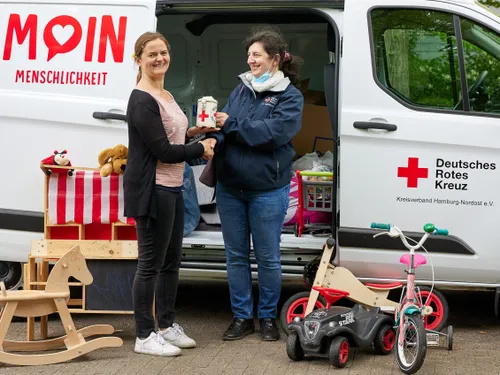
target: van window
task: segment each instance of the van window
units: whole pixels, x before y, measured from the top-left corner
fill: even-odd
[[[452,14],[437,11],[414,9],[378,9],[371,12],[372,31],[375,59],[376,76],[380,84],[392,95],[412,105],[427,108],[459,111],[463,111],[461,81],[458,49]],[[500,38],[497,34],[462,17],[461,24],[469,106],[471,111],[481,112],[500,113],[499,105],[500,85]]]
[[[414,105],[445,109],[452,109],[461,100],[460,77],[458,63],[458,56],[453,25],[453,16],[449,14],[416,10],[394,10],[384,9],[373,11],[372,16],[372,23],[378,68],[378,77],[387,89],[404,100]]]

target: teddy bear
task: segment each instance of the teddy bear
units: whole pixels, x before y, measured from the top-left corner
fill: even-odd
[[[101,151],[98,157],[98,161],[100,170],[100,175],[105,178],[113,173],[123,174],[124,173],[128,155],[128,148],[122,144],[118,144],[113,148],[109,148]]]
[[[72,176],[74,169],[67,169],[57,168],[59,166],[63,166],[68,167],[72,166],[70,161],[67,155],[67,151],[65,150],[61,151],[55,150],[52,155],[45,158],[41,161],[41,164],[46,165],[52,165],[56,167],[56,168],[46,168],[45,171],[46,175],[49,176],[53,173],[52,172],[60,174],[66,174]]]

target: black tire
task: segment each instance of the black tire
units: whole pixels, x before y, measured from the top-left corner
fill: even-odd
[[[300,292],[293,295],[288,299],[285,302],[282,307],[280,314],[280,322],[285,335],[288,335],[290,332],[288,328],[289,321],[289,309],[300,306],[296,306],[300,301],[298,300],[303,300],[304,302],[309,300],[310,292],[304,291],[305,292]],[[326,302],[323,296],[319,295],[315,305],[317,308],[326,307]],[[304,319],[304,315],[307,304],[304,305],[301,316]]]
[[[394,347],[396,340],[396,334],[394,328],[387,324],[383,324],[377,333],[373,343],[374,347],[376,353],[382,355],[386,355],[391,353]]]
[[[447,332],[446,345],[448,350],[452,350],[453,348],[453,326],[451,325],[449,326],[448,327]]]
[[[23,265],[19,262],[6,262],[2,261],[0,264],[0,281],[4,282],[5,287],[7,290],[11,290],[22,289],[23,285],[22,281],[23,275]],[[18,317],[12,317],[12,322],[26,322],[26,318]],[[0,311],[3,309],[0,307]]]
[[[288,335],[286,342],[286,351],[289,358],[294,361],[299,361],[303,360],[304,356],[304,352],[301,346],[299,338],[297,332],[293,331]]]
[[[0,281],[4,282],[5,286],[7,290],[15,289],[22,283],[23,269],[23,265],[19,262],[14,262],[0,261]]]
[[[414,360],[410,363],[406,363],[406,359],[402,359],[403,352],[404,348],[400,349],[397,339],[399,335],[400,328],[397,329],[396,334],[396,357],[398,365],[401,371],[406,374],[413,374],[419,371],[425,360],[427,351],[427,342],[426,331],[424,325],[423,319],[419,316],[414,316],[412,315],[405,318],[415,329],[416,336],[418,340],[418,345],[416,345],[417,351],[414,357]]]
[[[342,368],[345,367],[348,361],[350,352],[350,345],[348,339],[342,336],[338,336],[333,338],[330,345],[329,354],[329,360],[332,365],[338,368]]]
[[[422,303],[426,304],[425,303],[429,295],[429,305],[434,309],[433,313],[439,312],[440,316],[439,317],[429,316],[425,317],[424,325],[427,330],[440,331],[445,328],[449,315],[449,306],[447,301],[443,294],[437,289],[433,288],[431,293],[431,288],[427,286],[419,286],[420,292],[416,294],[418,299],[421,294]]]

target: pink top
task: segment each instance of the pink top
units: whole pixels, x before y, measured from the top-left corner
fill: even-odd
[[[153,95],[159,105],[161,116],[166,133],[171,144],[185,144],[185,137],[188,126],[188,120],[186,116],[173,98],[171,102],[164,99]],[[177,187],[182,186],[185,164],[184,162],[172,164],[163,163],[158,160],[156,171],[156,184],[169,187]]]

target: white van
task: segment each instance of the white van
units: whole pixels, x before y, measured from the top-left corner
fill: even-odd
[[[125,109],[137,72],[132,56],[135,39],[145,31],[160,30],[172,44],[172,63],[165,82],[194,125],[196,99],[209,94],[217,99],[222,108],[240,73],[247,69],[242,41],[254,23],[278,24],[289,43],[290,52],[305,59],[301,75],[308,83],[302,133],[294,142],[299,157],[313,151],[313,143],[322,141],[324,150],[334,154],[337,211],[333,213],[332,229],[340,247],[341,262],[363,281],[392,281],[405,279],[399,257],[404,249],[399,240],[372,238],[371,221],[392,223],[418,238],[426,221],[450,230],[450,236],[429,239],[427,246],[434,264],[437,287],[494,289],[500,287],[500,256],[496,247],[496,220],[500,215],[500,97],[500,5],[497,1],[461,0],[335,0],[326,1],[160,0],[96,0],[89,4],[52,0],[0,0],[0,146],[3,156],[0,199],[0,278],[10,287],[17,287],[21,279],[21,263],[27,260],[31,240],[43,237],[43,178],[38,162],[57,149],[66,149],[73,165],[96,167],[98,152],[119,143],[127,144]],[[203,224],[184,240],[183,277],[225,277],[224,243],[218,225]],[[285,279],[301,279],[304,265],[320,255],[325,236],[282,234],[282,269]],[[430,266],[419,269],[417,279],[431,280]]]

